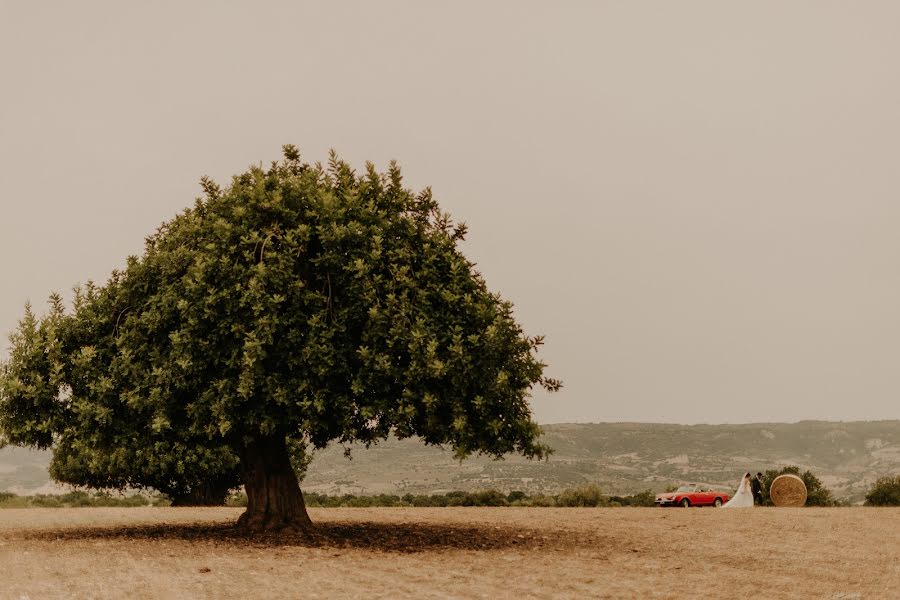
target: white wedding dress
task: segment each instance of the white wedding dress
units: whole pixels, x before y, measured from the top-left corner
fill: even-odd
[[[722,506],[722,508],[752,508],[754,505],[754,500],[749,477],[745,476],[741,481],[735,494],[729,501]]]

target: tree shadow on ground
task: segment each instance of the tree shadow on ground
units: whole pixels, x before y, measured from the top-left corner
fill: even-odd
[[[308,534],[280,534],[276,533],[248,534],[238,529],[232,524],[170,524],[134,525],[114,527],[79,527],[20,531],[15,537],[24,540],[63,541],[67,540],[130,541],[174,540],[221,546],[243,546],[337,548],[409,553],[440,550],[462,550],[475,551],[544,549],[562,544],[570,546],[583,540],[573,541],[571,533],[508,527],[414,523],[340,522],[317,523],[314,531]]]

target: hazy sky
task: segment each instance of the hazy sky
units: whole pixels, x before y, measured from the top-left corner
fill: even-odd
[[[471,227],[465,250],[494,288],[513,301],[526,331],[548,336],[543,356],[567,387],[553,396],[538,394],[533,405],[540,422],[636,420],[686,423],[899,418],[900,398],[900,3],[892,1],[524,2],[15,2],[0,2],[0,333],[13,329],[27,298],[42,305],[48,293],[92,278],[100,281],[142,247],[144,237],[199,196],[198,178],[205,173],[222,182],[251,163],[279,158],[281,144],[296,143],[307,160],[323,160],[332,146],[351,163],[400,161],[411,187],[432,186],[443,207]]]

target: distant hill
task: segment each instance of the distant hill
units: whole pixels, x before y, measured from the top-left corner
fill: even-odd
[[[489,488],[553,493],[563,488],[594,482],[610,493],[630,493],[648,489],[658,491],[673,483],[696,481],[733,486],[742,472],[764,470],[790,464],[812,470],[839,498],[858,502],[878,476],[900,473],[900,421],[854,422],[807,421],[792,424],[688,425],[625,423],[545,425],[544,441],[556,450],[548,461],[538,462],[512,456],[500,461],[475,457],[459,463],[448,450],[425,446],[417,440],[390,440],[369,449],[351,447],[351,459],[346,459],[341,445],[317,453],[304,484],[305,490],[332,493],[425,493],[450,490],[471,490]],[[12,448],[0,449],[0,488],[26,492],[50,483],[45,470],[49,454]]]
[[[0,491],[28,492],[51,487],[51,482],[47,472],[47,467],[50,457],[50,453],[33,451],[15,447],[0,448]]]

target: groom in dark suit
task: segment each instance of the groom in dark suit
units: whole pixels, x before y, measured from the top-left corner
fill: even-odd
[[[751,480],[751,487],[754,499],[754,504],[759,505],[763,505],[762,486],[762,473],[758,472],[756,475],[756,477]]]

